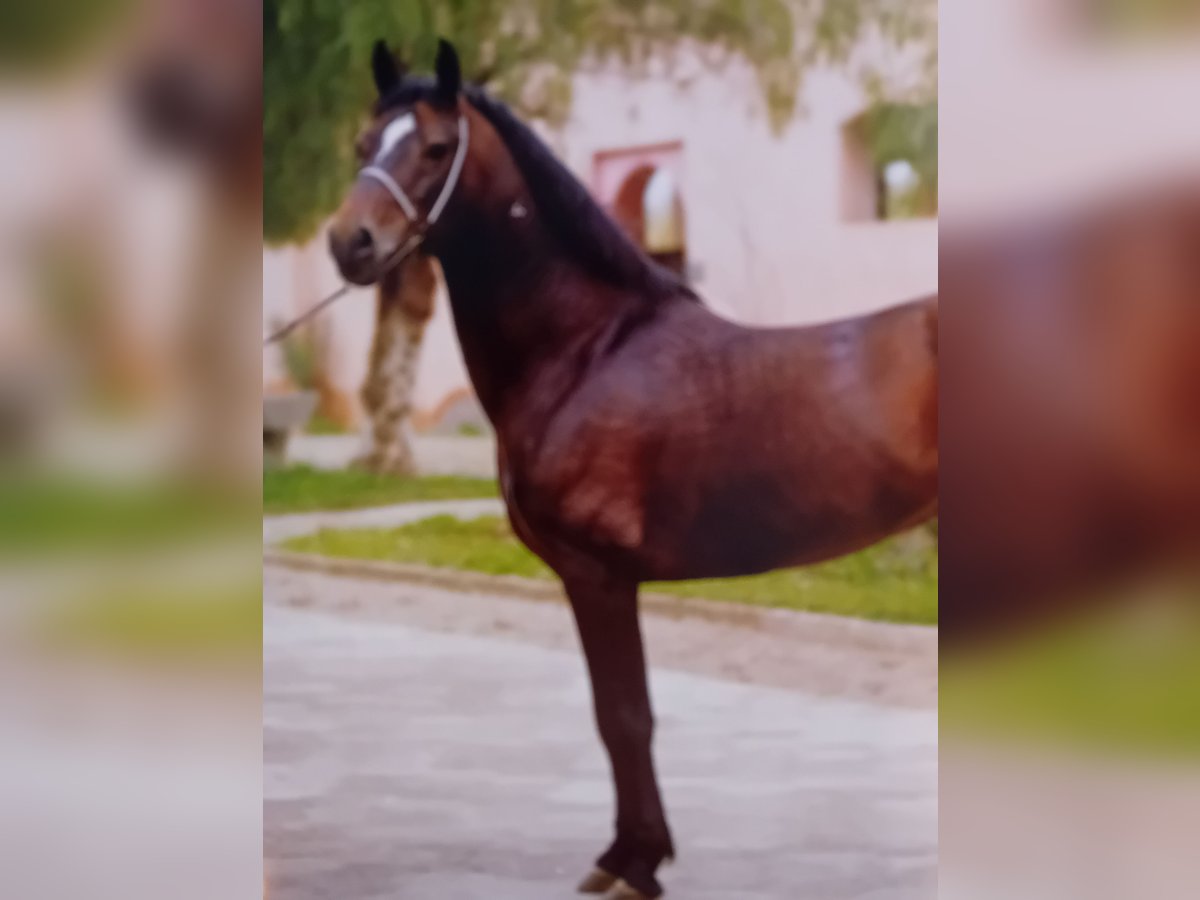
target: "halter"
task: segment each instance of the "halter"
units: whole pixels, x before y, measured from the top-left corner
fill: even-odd
[[[395,267],[423,242],[428,231],[439,219],[460,178],[468,149],[469,129],[467,117],[460,114],[458,122],[458,146],[444,185],[423,223],[417,224],[420,218],[417,208],[407,194],[387,171],[377,165],[369,165],[359,170],[359,177],[367,177],[380,183],[389,192],[414,228],[409,238],[394,252],[381,269],[381,275]],[[284,338],[300,325],[348,292],[351,286],[344,282],[338,289],[270,335],[264,341],[264,347]]]
[[[458,147],[445,183],[441,191],[419,231],[418,236],[422,240],[429,227],[436,223],[449,200],[461,174],[467,152],[469,134],[467,117],[460,114],[458,122]],[[419,213],[415,205],[406,193],[389,173],[378,165],[369,165],[360,170],[359,177],[366,177],[375,180],[384,186],[394,199],[411,223],[416,224],[419,219]]]

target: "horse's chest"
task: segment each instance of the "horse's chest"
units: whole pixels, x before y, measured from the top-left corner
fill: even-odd
[[[520,478],[506,462],[505,455],[501,451],[499,470],[499,485],[510,523],[516,536],[533,552],[547,562],[553,564],[550,555],[550,543],[539,533],[546,530],[538,527],[540,516]]]
[[[509,467],[501,467],[500,486],[514,529],[520,538],[544,559],[556,547],[569,546],[577,550],[591,546],[598,550],[624,549],[633,551],[642,544],[644,533],[644,509],[637,496],[632,482],[627,478],[611,478],[590,470],[559,479],[547,478],[544,471],[525,476]]]

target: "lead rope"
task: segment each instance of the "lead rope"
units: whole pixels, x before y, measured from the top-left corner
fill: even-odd
[[[384,265],[380,273],[380,278],[390,271],[408,256],[422,243],[427,232],[439,219],[461,175],[468,147],[469,129],[467,117],[461,114],[458,122],[459,144],[445,183],[420,229],[408,238]],[[315,316],[351,290],[351,284],[344,282],[340,287],[264,339],[263,346],[266,347],[285,338],[302,324]],[[411,222],[416,222],[418,218],[415,206],[407,195],[389,173],[375,166],[369,166],[359,171],[359,177],[367,176],[383,184]]]

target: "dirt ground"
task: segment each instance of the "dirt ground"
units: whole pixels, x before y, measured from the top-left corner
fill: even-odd
[[[868,622],[785,611],[766,610],[755,614],[757,624],[749,628],[696,617],[643,613],[643,628],[652,667],[695,673],[730,681],[776,687],[891,706],[937,709],[937,636],[936,629]],[[454,591],[419,585],[350,578],[271,567],[272,583],[278,591],[275,602],[300,609],[324,609],[371,621],[398,622],[433,631],[490,637],[575,653],[579,645],[566,603],[549,603],[504,596]]]

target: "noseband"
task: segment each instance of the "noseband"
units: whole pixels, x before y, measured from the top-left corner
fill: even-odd
[[[467,117],[460,114],[458,122],[458,145],[445,183],[424,221],[420,223],[420,216],[415,204],[391,175],[380,166],[370,165],[361,169],[358,176],[376,180],[388,191],[408,219],[415,227],[415,232],[402,246],[398,252],[402,254],[392,264],[401,260],[422,242],[429,229],[438,221],[456,186],[461,174],[468,148],[469,131]]]

